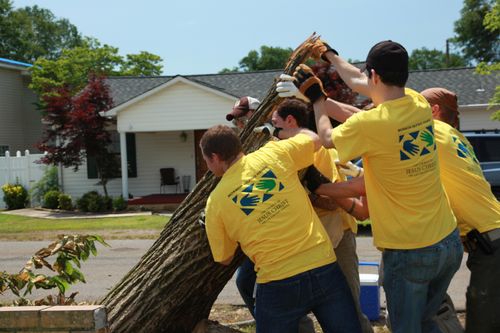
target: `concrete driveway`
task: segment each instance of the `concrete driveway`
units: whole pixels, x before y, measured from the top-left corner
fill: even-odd
[[[90,259],[82,264],[82,270],[87,280],[86,284],[81,283],[74,286],[66,295],[74,291],[80,291],[76,301],[97,301],[101,298],[138,262],[140,258],[149,248],[155,240],[110,240],[111,249],[98,245],[98,256]],[[0,271],[6,271],[12,273],[19,271],[30,257],[39,249],[48,245],[50,241],[30,241],[22,242],[0,241]],[[458,310],[463,310],[465,306],[465,293],[470,274],[465,265],[466,255],[459,271],[455,276],[449,289],[450,294]],[[358,237],[358,255],[361,261],[380,261],[381,253],[372,246],[372,237]],[[217,299],[217,303],[236,304],[244,304],[236,289],[233,276]],[[9,291],[0,296],[0,302],[16,299]],[[38,298],[48,294],[47,291],[35,291],[34,295],[28,297],[31,299]],[[374,268],[362,267],[362,272],[369,273],[375,273]],[[385,297],[382,290],[381,295],[381,305],[385,308]]]

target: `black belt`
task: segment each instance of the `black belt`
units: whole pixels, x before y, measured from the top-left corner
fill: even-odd
[[[472,252],[480,248],[485,254],[491,254],[500,248],[500,228],[497,228],[483,233],[480,233],[475,229],[469,232],[466,237],[462,237],[462,241],[465,249],[468,252]]]

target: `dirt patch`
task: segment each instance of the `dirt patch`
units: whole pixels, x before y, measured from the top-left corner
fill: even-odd
[[[223,325],[240,330],[241,332],[250,333],[255,333],[255,324],[252,317],[246,307],[241,305],[214,304],[210,313],[209,320],[218,322]],[[372,326],[374,330],[374,333],[390,333],[390,330],[387,328],[385,315],[382,312],[380,319],[377,321],[372,321]],[[458,312],[457,316],[462,326],[465,327],[465,312]],[[312,315],[316,333],[321,333],[322,331],[316,319]]]

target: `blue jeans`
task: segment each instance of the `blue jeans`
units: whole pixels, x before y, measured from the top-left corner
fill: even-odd
[[[404,250],[387,250],[383,251],[384,273],[383,285],[386,295],[388,311],[390,316],[390,322],[393,333],[437,333],[441,332],[432,318],[437,312],[441,303],[446,296],[446,291],[453,276],[460,266],[463,254],[463,250],[457,229],[449,235],[434,245],[418,249]]]
[[[241,296],[244,302],[248,308],[254,318],[255,318],[255,300],[253,296],[253,293],[256,280],[256,273],[254,270],[254,263],[246,256],[242,263],[239,267],[236,272],[236,285]]]
[[[361,328],[351,293],[344,276],[337,263],[333,263],[301,273],[285,279],[257,285],[256,312],[257,333],[297,333],[300,318],[312,311],[320,324],[324,333],[361,333]]]

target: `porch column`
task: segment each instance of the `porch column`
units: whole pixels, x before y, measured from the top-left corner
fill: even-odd
[[[122,188],[122,195],[125,200],[128,200],[128,170],[126,142],[126,133],[124,132],[120,132],[120,146],[121,162],[121,166]]]

